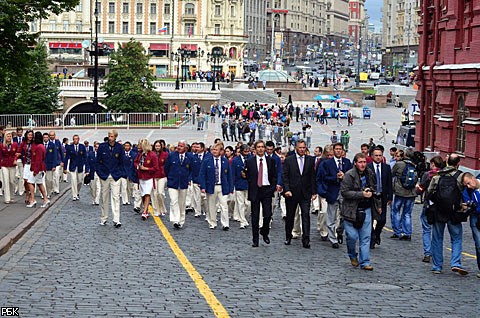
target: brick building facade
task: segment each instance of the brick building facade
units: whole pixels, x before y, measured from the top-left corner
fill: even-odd
[[[443,157],[446,153],[456,152],[463,156],[462,165],[475,170],[480,170],[480,0],[422,0],[421,5],[421,19],[418,29],[420,39],[417,77],[419,88],[416,98],[420,105],[420,112],[415,114],[415,120],[417,124],[415,140],[417,149],[423,151],[439,151]]]

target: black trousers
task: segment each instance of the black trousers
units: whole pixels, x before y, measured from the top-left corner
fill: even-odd
[[[222,130],[222,136],[223,140],[227,139],[225,140],[229,141],[228,133],[227,130]]]
[[[259,240],[259,227],[260,205],[261,205],[263,210],[263,225],[261,230],[260,228],[260,233],[263,235],[269,235],[269,229],[270,223],[272,216],[272,196],[271,192],[267,186],[259,188],[256,200],[251,201],[251,220],[253,240],[253,244],[258,244]]]
[[[382,212],[377,220],[376,226],[377,227],[373,228],[373,220],[372,222],[371,243],[375,242],[376,238],[379,238],[381,234],[383,228],[386,224],[387,218],[387,201],[383,199],[382,200]]]
[[[287,240],[292,238],[292,232],[294,224],[295,213],[298,205],[301,211],[302,229],[302,242],[309,242],[310,228],[310,212],[311,200],[309,199],[291,197],[285,199],[286,207],[286,219],[285,226],[286,238]]]

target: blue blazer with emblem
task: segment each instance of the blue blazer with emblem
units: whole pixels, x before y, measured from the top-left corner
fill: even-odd
[[[89,170],[86,152],[85,146],[82,144],[78,144],[78,151],[75,151],[75,145],[71,144],[66,147],[66,154],[64,164],[66,168],[68,163],[68,170],[72,172],[76,169],[80,173],[84,172],[89,172]]]
[[[54,142],[52,142],[49,140],[46,147],[45,146],[46,154],[45,159],[45,163],[47,171],[49,171],[56,167],[59,163],[59,158],[58,151],[56,147]]]
[[[131,149],[128,156],[125,154],[123,162],[123,166],[125,170],[126,175],[125,177],[131,180],[132,180],[133,176],[134,168],[133,170],[134,165],[134,161],[137,156],[138,152],[137,150]]]
[[[55,147],[57,151],[58,156],[57,159],[57,166],[61,164],[60,163],[64,162],[64,158],[65,156],[62,147],[62,143],[58,140],[56,139],[53,141],[50,140],[50,142],[55,144]]]
[[[98,166],[97,175],[101,178],[99,179],[105,180],[111,175],[115,182],[121,178],[126,176],[126,172],[123,164],[125,157],[125,152],[123,146],[117,142],[111,148],[108,142],[104,142],[99,145],[97,152],[97,168]]]
[[[192,179],[193,183],[198,184],[200,184],[199,173],[200,175],[200,168],[202,163],[205,159],[206,157],[210,155],[209,153],[205,152],[204,151],[203,156],[201,161],[198,154],[193,154],[192,174]]]
[[[192,173],[194,158],[191,153],[184,153],[184,159],[182,165],[180,162],[179,152],[175,151],[170,153],[165,162],[164,168],[167,179],[167,187],[174,189],[187,189],[189,183],[192,179]]]
[[[241,173],[245,167],[242,159],[241,156],[238,156],[233,159],[232,163],[233,177],[235,190],[244,191],[244,190],[248,190],[248,183],[247,179],[242,178]],[[247,158],[247,161],[251,156],[250,154]]]
[[[93,152],[88,152],[87,157],[89,168],[90,169],[89,171],[91,180],[93,180],[96,172],[97,172],[98,168],[98,164],[96,160],[95,151],[91,151]]]
[[[215,158],[212,156],[207,156],[203,161],[200,170],[200,188],[205,191],[209,194],[213,194],[216,182],[215,177]],[[221,170],[219,171],[223,195],[228,195],[229,193],[233,193],[233,174],[228,159],[224,157],[218,157],[220,163],[221,161]]]
[[[336,162],[337,158],[333,157],[322,162],[317,170],[317,182],[323,182],[323,186],[326,191],[325,198],[328,203],[334,203],[337,201],[340,189],[341,182],[337,179],[338,168]],[[350,160],[346,158],[341,158],[342,162],[342,171],[345,173],[353,167],[353,166]],[[320,187],[317,183],[317,189]],[[322,180],[319,180],[319,176],[320,176]]]

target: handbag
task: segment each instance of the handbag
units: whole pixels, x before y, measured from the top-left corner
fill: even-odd
[[[354,228],[359,229],[361,229],[364,223],[366,217],[366,213],[365,209],[363,209],[359,208],[358,210],[357,208],[355,222],[353,222],[353,224]]]
[[[85,186],[86,185],[90,184],[91,180],[91,179],[90,175],[85,175],[83,182]]]

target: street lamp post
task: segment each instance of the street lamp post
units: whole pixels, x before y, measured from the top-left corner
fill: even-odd
[[[199,48],[198,48],[197,52],[198,62],[198,68],[197,73],[201,71],[201,58],[203,57],[204,53],[205,53],[203,49]]]
[[[95,50],[94,63],[94,88],[93,105],[94,111],[97,112],[98,106],[98,57],[99,53],[98,44],[98,11],[96,7],[94,12],[95,18],[95,45],[94,52]]]
[[[175,89],[178,90],[180,89],[180,76],[179,72],[181,67],[182,69],[182,76],[181,76],[183,81],[186,81],[186,72],[184,72],[184,68],[183,66],[189,61],[191,57],[195,58],[197,56],[203,56],[204,52],[204,51],[199,48],[197,53],[197,50],[192,50],[185,48],[178,48],[176,53],[172,53],[171,56],[171,60],[178,63],[177,67],[177,71]]]
[[[207,53],[207,62],[210,62],[212,65],[212,71],[213,75],[212,84],[212,89],[210,90],[214,91],[216,90],[215,83],[217,71],[217,66],[221,65],[220,64],[225,62],[227,56],[223,51],[223,49],[219,48],[214,48],[211,53]]]
[[[175,85],[175,90],[179,90],[180,88],[179,72],[180,68],[181,55],[180,48],[177,51],[177,52],[171,54],[171,60],[178,63],[177,67],[177,71]]]
[[[360,68],[362,49],[362,23],[359,28],[358,50],[357,53],[357,67],[356,82],[356,86],[357,88],[360,87]]]

